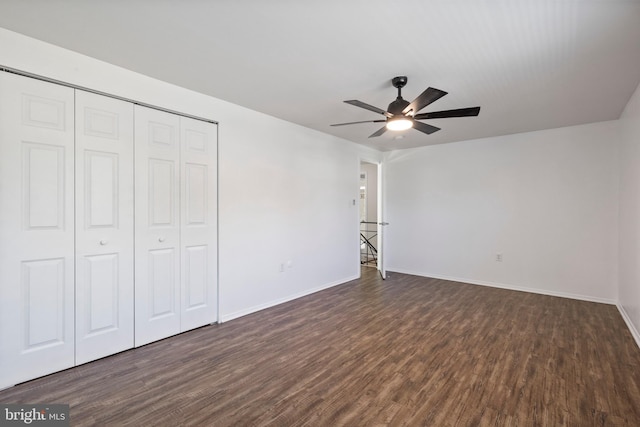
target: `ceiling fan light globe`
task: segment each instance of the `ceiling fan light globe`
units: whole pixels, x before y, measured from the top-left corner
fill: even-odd
[[[393,131],[400,131],[410,129],[413,125],[413,121],[407,118],[400,118],[396,119],[389,119],[386,124],[387,129]]]

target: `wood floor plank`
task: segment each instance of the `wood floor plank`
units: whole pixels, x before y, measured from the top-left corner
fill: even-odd
[[[361,426],[640,426],[640,352],[615,306],[472,285],[394,273],[384,282],[373,269],[364,268],[361,279],[225,323],[200,329],[0,391],[1,403],[70,403],[72,425],[237,426]]]

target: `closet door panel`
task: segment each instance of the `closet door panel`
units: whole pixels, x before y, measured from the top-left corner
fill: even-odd
[[[76,94],[76,330],[76,363],[80,364],[134,347],[134,327],[133,202],[133,104],[118,100],[78,90]]]
[[[181,318],[183,331],[209,324],[217,321],[217,125],[188,118],[181,117],[181,240],[182,244],[181,249],[183,272],[181,279],[182,283]]]
[[[74,175],[74,98],[73,89],[7,73],[0,73],[0,204],[2,208],[0,219],[0,389],[11,385],[73,366],[74,362],[74,231],[73,189]]]
[[[135,106],[135,200],[135,345],[138,346],[176,334],[180,332],[180,193],[179,183],[180,179],[180,137],[178,116],[139,106]]]

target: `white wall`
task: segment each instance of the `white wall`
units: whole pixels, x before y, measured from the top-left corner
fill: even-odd
[[[223,319],[232,318],[331,285],[359,277],[358,205],[359,171],[356,145],[269,117],[243,117],[239,124],[248,134],[221,138],[220,163],[220,276]],[[220,126],[226,130],[231,124],[226,120]],[[285,272],[279,272],[283,262]]]
[[[5,30],[0,28],[0,65],[13,68],[162,107],[219,121],[219,250],[220,316],[225,320],[358,277],[359,273],[358,211],[351,201],[358,198],[359,156],[376,157],[378,153],[355,144],[157,80]],[[280,264],[289,260],[293,263],[281,273]]]
[[[620,119],[621,131],[620,156],[620,200],[619,223],[619,304],[639,346],[640,344],[640,293],[640,85],[626,107]]]
[[[617,122],[604,122],[587,125],[432,146],[386,154],[386,219],[389,223],[386,242],[387,266],[389,270],[590,300],[612,302],[617,301]],[[503,262],[496,262],[496,253],[503,253]]]

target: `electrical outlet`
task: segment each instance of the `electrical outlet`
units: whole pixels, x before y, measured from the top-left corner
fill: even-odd
[[[503,254],[501,253],[496,253],[495,261],[496,260],[498,262],[502,262],[503,260]]]

